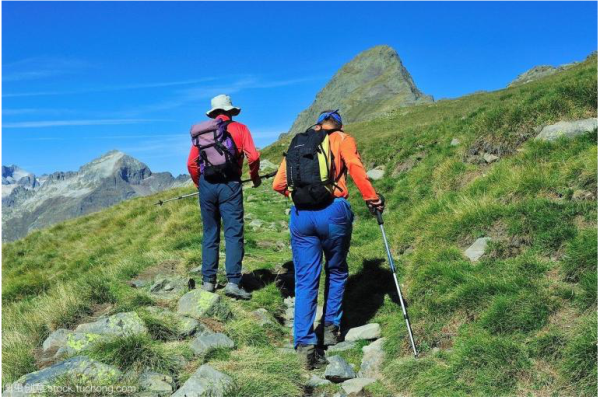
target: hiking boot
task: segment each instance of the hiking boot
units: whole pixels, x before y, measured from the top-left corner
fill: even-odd
[[[323,340],[323,345],[328,346],[332,346],[338,343],[339,341],[339,327],[335,325],[331,324],[333,325],[327,325],[324,327]]]
[[[297,355],[301,363],[306,369],[311,370],[325,365],[326,361],[324,357],[318,353],[315,345],[307,345],[299,344],[296,349]]]
[[[247,300],[251,299],[251,294],[247,292],[237,284],[233,283],[228,283],[225,288],[225,295],[238,299]]]
[[[205,282],[203,281],[201,288],[201,289],[209,292],[214,293],[216,288],[216,283],[214,282]]]

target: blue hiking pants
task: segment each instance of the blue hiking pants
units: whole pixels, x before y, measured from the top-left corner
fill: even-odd
[[[322,258],[325,253],[325,270],[326,276],[325,285],[325,301],[323,313],[325,325],[335,325],[339,327],[342,316],[342,301],[348,274],[348,267],[346,259],[350,243],[354,216],[349,203],[344,198],[339,198],[323,210],[297,210],[292,206],[290,224],[291,240],[295,270],[295,304],[294,327],[294,342],[295,348],[300,344],[317,344],[317,338],[313,326],[315,320]]]
[[[199,185],[199,197],[203,227],[202,256],[202,273],[204,282],[216,282],[219,254],[221,219],[223,220],[224,229],[226,261],[225,265],[228,282],[238,284],[241,280],[242,261],[244,254],[244,218],[242,187],[241,181],[231,181],[224,183],[215,183],[207,182],[201,174]]]

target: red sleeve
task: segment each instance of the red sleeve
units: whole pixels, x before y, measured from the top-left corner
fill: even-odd
[[[198,148],[192,145],[191,148],[187,163],[187,168],[194,183],[198,188],[199,183],[199,179],[200,173],[198,165],[197,160],[199,156],[199,152]]]
[[[243,141],[243,146],[242,144],[243,151],[248,161],[250,177],[254,179],[258,176],[260,164],[260,153],[256,149],[250,132],[247,126],[244,130],[242,137]]]

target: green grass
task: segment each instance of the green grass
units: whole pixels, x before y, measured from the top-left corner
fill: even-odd
[[[106,341],[100,341],[92,346],[90,350],[86,352],[90,357],[98,361],[115,366],[123,371],[142,371],[147,368],[153,371],[168,373],[175,370],[175,361],[172,355],[166,348],[162,347],[148,336],[144,335],[133,335],[135,336],[120,337]]]
[[[532,141],[535,127],[559,121],[597,116],[597,57],[569,69],[527,85],[393,111],[389,116],[345,127],[356,139],[364,162],[369,166],[385,166],[386,176],[374,184],[386,197],[385,226],[408,304],[420,358],[412,359],[403,320],[377,226],[352,183],[350,201],[357,217],[348,260],[351,275],[347,285],[343,323],[348,327],[378,321],[386,338],[384,379],[366,392],[374,395],[437,396],[562,396],[597,395],[597,131],[574,139],[549,143]],[[184,200],[156,208],[155,201],[192,191],[182,188],[121,203],[109,209],[35,232],[21,240],[3,245],[3,382],[10,382],[35,369],[34,351],[53,328],[74,326],[82,317],[92,314],[98,304],[111,304],[114,311],[139,311],[155,301],[126,285],[126,280],[165,261],[176,260],[184,272],[201,263],[201,223],[196,201]],[[263,227],[256,231],[247,228],[245,270],[260,272],[264,286],[253,293],[253,301],[233,306],[236,318],[220,327],[236,341],[236,349],[208,355],[207,360],[233,377],[236,383],[235,395],[302,396],[305,377],[293,357],[276,351],[288,335],[288,329],[258,325],[249,313],[260,306],[280,317],[285,308],[275,271],[278,266],[291,260],[290,249],[277,250],[276,242],[289,243],[285,211],[291,204],[270,189],[267,181],[261,188],[245,191],[246,217],[263,221]],[[168,323],[145,316],[151,336],[108,344],[95,350],[96,357],[124,366],[156,365],[171,368],[165,350],[172,339]],[[473,264],[462,253],[476,238],[492,236],[489,252]],[[263,156],[278,164],[289,137],[263,150]],[[501,156],[494,164],[478,163],[471,155],[484,150]],[[359,366],[361,354],[359,346],[346,356]],[[585,200],[574,195],[578,190],[594,194]],[[190,374],[190,368],[177,372],[180,381]],[[459,146],[449,146],[453,138],[459,139]]]

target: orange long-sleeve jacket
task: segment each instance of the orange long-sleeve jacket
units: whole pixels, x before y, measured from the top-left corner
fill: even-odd
[[[359,155],[354,138],[344,132],[338,131],[330,134],[329,138],[330,142],[330,148],[334,157],[335,169],[335,177],[341,176],[336,183],[338,187],[334,189],[333,193],[335,197],[339,197],[348,198],[348,192],[345,174],[341,174],[345,167],[363,196],[364,201],[377,200],[378,195],[370,182]],[[286,173],[286,162],[284,158],[274,179],[273,186],[274,190],[286,196],[289,196]]]

